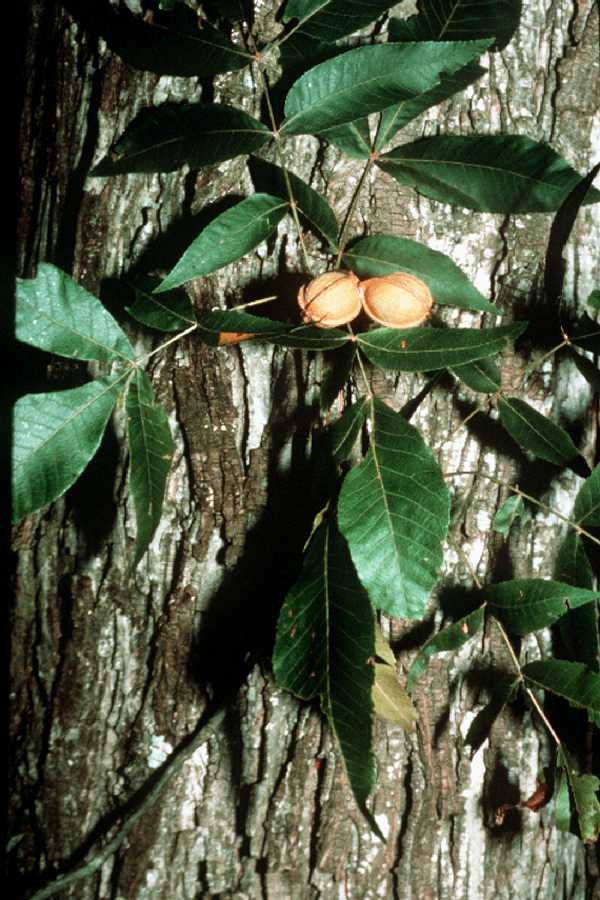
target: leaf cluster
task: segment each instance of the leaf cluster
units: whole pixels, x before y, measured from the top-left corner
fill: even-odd
[[[377,0],[288,0],[282,11],[283,31],[270,45],[257,45],[249,15],[236,16],[235,40],[182,3],[164,2],[156,23],[148,24],[98,1],[79,17],[131,66],[162,74],[205,78],[250,68],[267,104],[265,117],[222,103],[168,103],[140,112],[90,174],[99,178],[202,168],[245,156],[256,191],[211,218],[164,277],[138,279],[128,312],[136,325],[173,335],[152,354],[190,333],[214,348],[244,339],[308,351],[347,350],[364,377],[367,390],[324,433],[323,449],[331,475],[326,507],[316,516],[299,579],[282,603],[272,664],[279,684],[303,699],[318,698],[336,737],[355,798],[364,813],[374,786],[373,713],[413,730],[417,713],[395,673],[395,658],[377,626],[377,612],[398,619],[423,620],[439,577],[450,520],[449,478],[415,426],[372,393],[366,373],[370,366],[400,372],[449,373],[453,380],[482,395],[481,414],[495,410],[501,426],[527,456],[586,475],[569,522],[573,529],[561,548],[557,581],[527,579],[483,586],[473,611],[435,634],[416,655],[407,680],[411,691],[433,653],[457,649],[483,628],[486,617],[516,637],[554,624],[564,629],[573,658],[544,660],[519,668],[477,723],[489,725],[517,689],[549,692],[587,710],[592,722],[600,720],[597,603],[586,546],[600,522],[600,469],[591,473],[566,429],[504,389],[495,358],[524,333],[528,323],[510,321],[471,328],[446,328],[439,324],[406,329],[379,327],[357,332],[265,317],[252,305],[198,313],[182,287],[237,262],[275,234],[286,217],[297,229],[308,278],[305,230],[313,231],[334,268],[344,266],[364,278],[402,271],[423,280],[437,304],[495,317],[500,313],[449,257],[417,242],[390,234],[369,234],[350,243],[347,235],[350,210],[342,219],[315,188],[282,165],[282,145],[308,133],[363,164],[359,190],[372,167],[433,201],[485,213],[551,213],[572,219],[582,204],[599,201],[600,194],[548,145],[522,135],[439,135],[402,143],[402,129],[428,109],[466,89],[485,74],[480,58],[507,45],[519,23],[520,0],[423,0],[414,17],[389,20],[385,40],[363,37],[355,47],[339,42],[387,14],[394,4]],[[151,543],[161,517],[174,445],[165,408],[158,402],[144,365],[151,354],[136,355],[125,332],[101,302],[48,262],[39,266],[36,278],[17,282],[17,338],[59,356],[93,362],[101,374],[79,388],[22,397],[16,404],[13,456],[15,522],[57,500],[77,480],[96,451],[115,406],[125,412],[129,455],[129,488],[138,527],[132,562],[138,563]],[[576,773],[560,749],[559,824],[565,825],[571,796],[584,838],[598,835],[597,779]],[[597,351],[600,331],[590,316],[571,324],[561,346]],[[276,55],[292,79],[278,120],[267,77]],[[517,488],[496,516],[493,528],[506,535],[525,508]],[[355,447],[361,435],[369,449],[357,465]],[[554,245],[559,257],[570,225]],[[589,307],[600,307],[595,291]]]

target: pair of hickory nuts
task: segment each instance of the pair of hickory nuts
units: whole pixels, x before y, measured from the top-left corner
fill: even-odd
[[[298,299],[304,321],[325,328],[335,327],[352,321],[363,309],[372,320],[386,326],[396,328],[409,328],[417,326],[429,316],[433,303],[431,292],[425,283],[413,275],[403,272],[395,272],[361,281],[352,271],[336,271],[322,274],[300,288]]]

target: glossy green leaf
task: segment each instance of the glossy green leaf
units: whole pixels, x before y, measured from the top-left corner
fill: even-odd
[[[276,197],[265,194],[257,193],[223,212],[207,225],[187,249],[175,266],[154,292],[161,293],[170,290],[196,278],[209,274],[239,259],[269,237],[289,209],[289,204]]]
[[[391,19],[389,26],[390,39],[399,41],[426,40],[464,40],[482,37],[494,37],[494,49],[502,49],[508,44],[518,25],[521,11],[521,0],[420,0],[418,14],[405,19]]]
[[[571,828],[572,813],[570,791],[568,778],[566,772],[562,769],[558,769],[557,774],[555,792],[555,823],[558,830],[565,832],[569,832]]]
[[[233,310],[216,310],[206,313],[199,317],[198,324],[198,332],[203,341],[213,346],[218,346],[221,334],[234,333],[252,334],[261,339],[266,339],[273,336],[286,333],[292,327],[285,323],[254,315],[243,310],[231,309]]]
[[[501,384],[501,373],[495,362],[490,358],[484,358],[468,364],[455,367],[451,369],[452,373],[472,390],[484,393],[495,393],[500,390]]]
[[[332,458],[338,463],[345,461],[350,455],[355,445],[364,423],[367,411],[367,400],[364,398],[346,408],[341,417],[327,429],[327,436]]]
[[[498,315],[498,309],[484,298],[458,266],[446,255],[409,239],[395,236],[382,234],[368,237],[358,241],[344,254],[343,264],[362,277],[378,276],[399,271],[406,272],[419,278],[427,284],[437,304],[492,313]]]
[[[318,695],[338,741],[355,798],[362,810],[374,784],[374,760],[372,748],[372,707],[371,694],[374,677],[372,661],[375,646],[373,609],[356,576],[347,548],[333,522],[325,522],[318,527],[309,546],[300,577],[286,598],[279,617],[273,660],[274,671],[279,685],[305,700]]]
[[[472,721],[465,737],[465,744],[471,747],[471,757],[477,752],[488,737],[494,723],[504,710],[507,704],[517,692],[520,682],[519,678],[510,677],[501,679],[494,687],[492,698],[483,709],[479,711]]]
[[[577,609],[571,610],[559,620],[559,626],[561,637],[571,659],[585,664],[596,670],[600,669],[600,642],[597,603],[589,603]],[[592,590],[594,581],[592,568],[587,555],[582,537],[572,530],[568,533],[559,550],[555,568],[555,578],[574,586]]]
[[[584,482],[577,495],[574,508],[574,519],[578,524],[587,528],[592,527],[600,526],[600,465],[598,465]]]
[[[230,333],[241,333],[255,336],[257,340],[263,340],[273,344],[294,348],[317,350],[335,349],[350,342],[350,334],[338,329],[325,329],[310,325],[293,325],[253,315],[242,310],[218,310],[207,313],[200,317],[198,323],[198,331],[201,338],[210,345],[217,346],[220,342],[220,335]]]
[[[339,526],[348,543],[354,564],[374,606],[396,618],[420,619],[425,613],[430,592],[436,580],[443,557],[442,545],[449,525],[449,495],[438,464],[417,430],[380,400],[370,399],[367,406],[371,424],[370,447],[365,459],[345,476],[339,500]]]
[[[582,177],[547,145],[519,135],[429,136],[399,147],[380,157],[377,164],[398,182],[412,187],[428,198],[481,212],[516,213],[556,211]],[[600,191],[591,188],[586,199],[587,204],[600,200]]]
[[[143,110],[132,122],[107,156],[91,172],[91,176],[106,176],[135,172],[171,172],[187,163],[192,169],[210,165],[255,151],[272,138],[271,131],[260,122],[241,110],[223,105],[189,104],[167,104]]]
[[[592,319],[586,314],[583,314],[571,330],[569,336],[573,344],[574,344],[582,349],[596,354],[600,353],[600,324]]]
[[[600,170],[599,162],[571,190],[565,198],[553,219],[548,240],[544,265],[544,298],[549,310],[556,310],[557,315],[563,298],[566,272],[566,264],[564,253],[567,244],[571,236],[577,217]]]
[[[332,252],[337,251],[337,240],[339,227],[335,214],[324,197],[296,175],[273,164],[254,158],[250,163],[251,172],[258,190],[263,190],[272,195],[278,196],[287,201],[288,195],[286,180],[286,175],[302,221],[324,238]]]
[[[36,279],[16,279],[15,336],[25,343],[62,356],[85,360],[96,360],[105,362],[133,360],[134,353],[127,337],[99,300],[79,285],[63,271],[49,263],[39,263]]]
[[[348,123],[321,131],[319,136],[326,141],[344,151],[349,158],[368,159],[371,153],[371,142],[368,118],[362,118]]]
[[[196,317],[194,308],[190,299],[184,291],[179,289],[156,297],[152,292],[161,280],[157,278],[146,277],[133,285],[135,296],[133,303],[125,309],[133,318],[144,326],[166,332],[176,332],[185,330],[196,323]]]
[[[407,685],[408,691],[412,690],[417,679],[426,670],[430,657],[437,653],[458,649],[474,636],[483,627],[485,610],[485,606],[481,606],[459,620],[444,628],[427,641],[415,658],[408,673]]]
[[[82,473],[96,452],[124,381],[124,375],[115,375],[89,382],[80,387],[64,391],[25,395],[16,402],[13,416],[12,477],[13,521],[17,521],[35,511],[44,507],[63,495]]]
[[[129,386],[126,404],[130,461],[129,483],[134,505],[137,529],[135,552],[136,565],[148,548],[161,517],[167,476],[169,471],[174,449],[166,411],[156,403],[151,382],[143,371],[138,369]]]
[[[451,75],[442,74],[439,83],[430,90],[402,102],[383,111],[380,122],[375,143],[376,150],[381,151],[393,138],[400,130],[422,113],[428,109],[439,104],[460,92],[483,76],[488,71],[477,63],[470,63]]]
[[[578,451],[567,432],[561,427],[537,411],[524,401],[514,397],[499,398],[498,407],[501,423],[514,440],[524,449],[529,451],[537,457],[561,466],[566,465],[578,455]]]
[[[396,45],[388,44],[355,48],[313,67],[296,81],[288,93],[285,103],[285,119],[280,131],[289,134],[317,133],[384,109],[404,99],[409,99],[430,89],[437,84],[442,72],[452,73],[480,55],[488,45],[487,41],[456,43],[429,43]]]
[[[203,19],[202,28],[198,28],[199,21],[195,12],[180,4],[171,17],[170,28],[160,24],[151,24],[124,11],[117,14],[106,3],[106,9],[101,12],[94,10],[94,4],[83,4],[72,1],[66,5],[76,8],[74,14],[85,21],[87,17],[92,30],[102,36],[112,51],[118,55],[130,66],[159,75],[184,76],[206,78],[225,72],[238,70],[248,65],[252,60],[251,54],[230,42],[222,33]]]
[[[553,659],[530,663],[523,667],[522,674],[530,685],[544,689],[564,698],[574,707],[586,708],[596,713],[600,713],[600,675],[581,663]]]
[[[456,366],[497,354],[506,348],[509,341],[517,338],[526,327],[526,323],[515,323],[511,325],[487,329],[447,329],[426,327],[409,329],[378,328],[357,336],[357,343],[370,361],[383,368],[404,371],[427,371]]]
[[[505,536],[509,533],[510,529],[515,521],[522,515],[524,508],[523,500],[520,495],[513,494],[504,501],[494,516],[492,526],[494,531]]]
[[[331,43],[364,27],[376,19],[394,4],[388,0],[287,0],[282,20],[287,23],[296,20],[299,27],[296,34],[326,43]]]
[[[269,343],[290,348],[320,351],[337,349],[348,344],[352,339],[347,332],[333,328],[322,328],[312,325],[303,326],[292,326],[284,333],[268,338]]]
[[[553,624],[570,610],[595,601],[600,597],[600,592],[579,588],[561,582],[533,578],[507,581],[491,585],[484,590],[490,612],[505,625],[508,631],[518,635],[524,635]]]

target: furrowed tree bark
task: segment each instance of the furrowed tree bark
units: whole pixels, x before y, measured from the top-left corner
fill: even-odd
[[[505,646],[494,628],[456,654],[433,659],[415,694],[420,719],[415,736],[377,722],[378,781],[372,809],[387,841],[381,844],[356,809],[321,713],[276,688],[267,659],[277,610],[296,573],[312,518],[307,451],[317,424],[321,363],[304,353],[248,344],[214,351],[191,336],[152,359],[148,372],[169,416],[177,446],[161,524],[146,558],[131,571],[134,526],[118,417],[81,481],[53,506],[29,517],[14,530],[18,561],[11,621],[11,871],[16,897],[27,897],[115,837],[130,802],[210,711],[224,704],[225,717],[97,871],[60,894],[78,900],[182,900],[186,898],[470,898],[582,898],[593,891],[594,860],[578,840],[553,828],[553,804],[536,813],[515,808],[500,826],[494,823],[495,807],[527,799],[552,757],[553,745],[539,718],[523,705],[510,706],[473,759],[463,741],[469,725],[489,697],[489,683],[512,667]],[[42,259],[61,265],[119,316],[127,296],[119,282],[137,269],[167,270],[197,232],[200,210],[252,189],[243,158],[195,172],[91,178],[87,174],[142,107],[169,100],[225,101],[259,114],[249,71],[217,77],[212,85],[134,71],[55,2],[31,0],[20,155],[19,274],[30,278]],[[506,51],[488,57],[489,72],[475,86],[414,122],[409,134],[518,132],[549,141],[581,173],[598,161],[599,28],[597,3],[525,2],[521,27]],[[474,471],[453,479],[453,525],[436,599],[444,615],[451,615],[476,581],[552,574],[560,520],[532,510],[507,542],[491,531],[491,519],[507,493],[486,476],[528,485],[550,505],[568,514],[581,479],[567,471],[534,485],[511,444],[476,416],[460,427],[478,401],[447,379],[427,389],[411,420],[439,455],[445,472]],[[415,238],[450,255],[507,316],[543,323],[542,273],[551,217],[483,215],[430,203],[374,172],[360,201],[351,233],[391,232]],[[502,358],[504,382],[535,407],[578,429],[589,463],[596,459],[596,409],[587,385],[566,355],[558,355],[523,381],[523,368],[543,351],[535,344]],[[302,268],[296,235],[286,219],[273,242],[194,286],[194,300],[200,310],[275,293],[291,304]],[[286,144],[288,166],[322,192],[341,216],[360,173],[360,165],[309,137]],[[566,302],[578,305],[600,281],[598,206],[582,209],[568,246]],[[77,366],[32,353],[24,389],[77,384],[86,373]],[[425,377],[373,377],[377,393],[399,408],[427,385]],[[404,674],[428,627],[386,622]],[[257,23],[267,37],[276,32],[274,3],[258,4]],[[551,647],[547,634],[523,639],[524,657],[534,659]],[[125,326],[140,352],[158,345],[160,339],[131,324]],[[450,324],[475,325],[479,317],[445,309],[435,315]]]

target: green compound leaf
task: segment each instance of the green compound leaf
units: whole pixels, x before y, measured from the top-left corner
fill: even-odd
[[[317,65],[300,77],[291,88],[285,102],[285,120],[280,129],[285,134],[317,133],[384,109],[404,99],[410,99],[431,89],[438,83],[441,73],[452,73],[478,57],[490,43],[485,40],[460,43],[389,44],[356,48]]]
[[[561,427],[537,411],[524,401],[513,397],[499,398],[498,407],[501,423],[509,434],[522,448],[531,452],[537,457],[560,466],[567,464],[580,454],[566,431]]]
[[[574,508],[574,519],[578,524],[587,528],[592,527],[600,526],[600,465],[598,465],[584,482],[577,495]]]
[[[367,159],[371,153],[371,140],[368,118],[362,118],[355,121],[321,131],[319,136],[326,141],[344,151],[348,157],[360,159]]]
[[[16,337],[25,343],[62,356],[76,359],[108,362],[133,360],[134,353],[127,337],[99,300],[79,285],[59,268],[47,263],[39,263],[36,279],[16,279]]]
[[[518,579],[495,584],[485,588],[485,595],[490,612],[505,625],[508,631],[518,635],[523,635],[548,626],[559,620],[570,610],[595,601],[600,597],[600,592],[576,587],[561,582],[538,579]]]
[[[364,811],[367,798],[373,789],[375,776],[372,743],[372,705],[371,694],[374,678],[373,660],[375,643],[373,610],[356,574],[345,543],[332,521],[318,526],[311,540],[300,577],[286,598],[279,617],[273,660],[274,671],[279,685],[304,699],[319,696],[339,744],[352,790],[359,806]]]
[[[600,641],[597,604],[591,603],[568,612],[558,623],[562,639],[571,659],[585,664],[596,670],[600,669]],[[561,545],[558,555],[555,570],[556,578],[573,586],[593,590],[593,571],[587,555],[582,537],[574,531],[570,531]]]
[[[172,27],[150,24],[125,12],[117,14],[109,7],[99,15],[93,4],[82,4],[69,0],[68,5],[74,7],[74,14],[84,20],[89,16],[89,27],[103,37],[110,49],[132,67],[160,75],[184,76],[206,78],[221,73],[238,70],[248,65],[253,57],[243,49],[234,45],[219,31],[204,20],[200,30],[195,12],[180,5],[172,17]],[[85,6],[92,7],[86,12]]]
[[[430,90],[418,95],[412,99],[404,100],[398,105],[390,107],[382,112],[375,145],[376,151],[381,151],[393,138],[400,130],[422,113],[428,109],[439,104],[465,89],[484,75],[488,71],[477,63],[471,63],[450,75],[442,74],[439,83]]]
[[[144,326],[166,332],[175,332],[182,331],[196,324],[196,317],[194,308],[187,294],[182,290],[175,290],[170,293],[166,293],[159,297],[151,293],[161,280],[159,278],[145,277],[133,285],[135,296],[133,303],[125,308],[129,315]]]
[[[216,310],[206,313],[199,317],[198,324],[198,332],[203,341],[212,346],[219,346],[221,334],[230,334],[234,333],[252,335],[265,340],[278,335],[287,333],[291,327],[285,323],[254,315],[241,310]]]
[[[77,480],[96,452],[119,394],[123,388],[124,375],[115,375],[93,381],[74,389],[50,393],[25,395],[15,403],[12,456],[13,522],[17,521],[59,498]]]
[[[270,236],[289,209],[289,204],[276,197],[265,194],[257,193],[217,216],[200,234],[187,249],[176,265],[156,289],[154,293],[160,293],[170,290],[196,278],[209,274],[241,258]]]
[[[279,196],[288,202],[288,196],[286,180],[287,176],[300,217],[313,230],[324,238],[332,252],[336,252],[339,227],[335,214],[324,197],[296,175],[280,167],[254,157],[250,163],[251,174],[258,190],[263,190],[272,195]]]
[[[468,364],[454,367],[451,371],[454,375],[471,389],[477,392],[488,393],[495,393],[501,389],[501,373],[495,362],[489,358],[485,358]]]
[[[166,411],[156,403],[151,382],[143,371],[138,369],[129,386],[126,404],[130,458],[129,482],[136,516],[137,530],[135,552],[136,565],[148,548],[161,517],[165,487],[174,449]]]
[[[287,23],[295,19],[301,24],[296,34],[324,43],[331,43],[368,25],[395,4],[387,0],[287,0],[282,20]]]
[[[585,708],[594,713],[600,713],[600,675],[581,663],[559,660],[547,660],[530,663],[523,667],[522,674],[531,685],[547,690],[567,700],[571,706]]]
[[[273,137],[268,128],[245,112],[224,105],[184,104],[167,103],[161,106],[144,110],[134,119],[112,150],[91,172],[91,176],[106,176],[135,172],[171,172],[186,164],[193,168],[211,165],[233,158],[240,154],[253,153]]]
[[[198,322],[198,333],[205,343],[216,346],[222,343],[221,336],[234,333],[241,334],[281,346],[317,350],[336,349],[350,342],[350,334],[338,329],[322,329],[312,325],[293,325],[271,320],[233,309],[212,311],[201,316]]]
[[[474,636],[482,627],[484,622],[485,605],[482,606],[440,631],[427,641],[414,660],[409,671],[407,681],[407,689],[411,692],[417,679],[426,670],[430,657],[437,653],[458,649]]]
[[[519,135],[456,136],[425,138],[399,147],[380,157],[377,164],[398,182],[412,187],[428,198],[481,212],[513,213],[546,212],[557,210],[582,177],[547,145]],[[600,191],[592,189],[587,193],[586,204],[600,200]]]
[[[523,500],[520,495],[514,494],[507,498],[497,511],[493,519],[492,527],[494,531],[505,536],[509,533],[510,529],[515,521],[522,515],[524,508]]]
[[[518,25],[521,12],[522,0],[420,0],[418,14],[405,19],[392,19],[388,28],[391,40],[403,41],[424,40],[463,40],[484,37],[491,37],[495,39],[494,50],[501,50],[508,44]]]
[[[404,371],[428,371],[456,366],[494,355],[505,349],[511,339],[516,339],[525,329],[527,323],[515,323],[509,326],[487,329],[441,329],[428,327],[407,329],[378,328],[357,336],[357,343],[369,360],[382,368]]]
[[[284,347],[311,350],[330,350],[337,349],[350,343],[352,337],[346,332],[332,328],[322,328],[312,325],[291,326],[287,332],[268,339],[269,343]]]
[[[370,448],[364,460],[345,477],[339,500],[339,526],[348,543],[358,575],[375,607],[396,618],[419,619],[424,615],[430,592],[436,580],[443,556],[442,546],[449,524],[449,495],[437,462],[417,430],[379,399],[368,400],[371,429]]]
[[[383,275],[393,272],[402,271],[413,275],[424,281],[430,290],[436,303],[449,306],[492,313],[498,316],[499,310],[484,298],[458,266],[446,255],[409,239],[390,235],[374,235],[358,241],[344,254],[343,264],[363,278]]]

